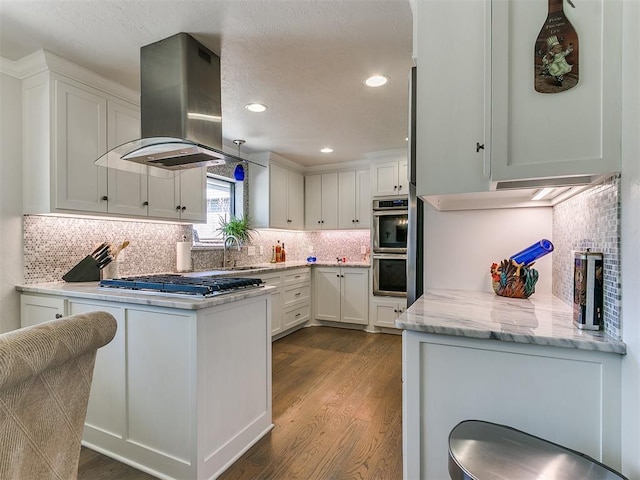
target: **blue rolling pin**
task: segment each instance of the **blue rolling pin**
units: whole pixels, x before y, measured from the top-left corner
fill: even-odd
[[[515,254],[509,258],[517,263],[517,264],[527,266],[534,262],[538,259],[547,254],[551,253],[554,249],[552,242],[546,239],[543,239],[538,242]]]

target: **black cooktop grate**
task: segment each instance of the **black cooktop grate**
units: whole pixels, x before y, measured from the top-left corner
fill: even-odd
[[[153,275],[100,280],[99,287],[139,291],[153,293],[200,296],[207,297],[235,292],[241,289],[261,287],[263,283],[261,279],[253,278],[235,278],[215,276],[188,277],[173,274]]]

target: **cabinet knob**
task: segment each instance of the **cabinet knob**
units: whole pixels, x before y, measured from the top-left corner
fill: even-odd
[[[301,315],[301,313],[298,313],[294,316],[296,317],[300,317]]]
[[[399,186],[394,185],[394,189],[395,191],[398,187]]]
[[[338,278],[340,278],[340,275],[338,274],[335,276]]]
[[[301,292],[297,292],[296,294],[295,292],[295,296],[300,296],[301,294]]]
[[[319,222],[323,224],[324,222],[324,220],[321,220],[323,221]]]
[[[184,211],[188,208],[186,206],[182,206],[181,210]]]
[[[359,223],[359,219],[356,219],[355,222],[358,223]]]
[[[480,150],[485,148],[484,144],[479,144],[479,142],[477,142],[476,145],[476,152],[478,153]]]
[[[148,206],[149,204],[149,202],[147,201],[145,201],[141,204],[144,206]]]
[[[101,200],[104,201],[108,201],[108,196],[104,195],[106,196],[102,196]]]
[[[398,310],[396,309],[393,310],[395,311],[393,312],[398,313]]]
[[[176,208],[177,211],[181,210],[181,206],[179,204]]]
[[[321,222],[319,219],[317,223],[320,224]]]
[[[352,223],[355,223],[357,221],[354,219],[352,219]]]
[[[63,318],[63,315],[59,313],[57,313],[56,315],[55,313],[55,318],[58,319]]]
[[[398,190],[401,190],[402,189],[402,185],[399,185],[398,188]]]

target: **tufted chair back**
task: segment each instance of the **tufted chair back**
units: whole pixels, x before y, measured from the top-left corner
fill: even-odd
[[[117,328],[115,319],[110,314],[103,312],[93,312],[72,316],[13,331],[0,335],[0,480],[47,479],[63,480],[76,479],[80,452],[80,445],[86,413],[97,349],[110,342],[114,336]]]

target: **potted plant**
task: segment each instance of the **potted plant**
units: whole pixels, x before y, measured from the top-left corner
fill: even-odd
[[[217,231],[221,232],[224,238],[231,236],[236,237],[241,244],[250,243],[256,230],[252,225],[251,219],[247,216],[242,216],[238,217],[232,216],[228,221],[226,217],[220,216],[220,226]]]

